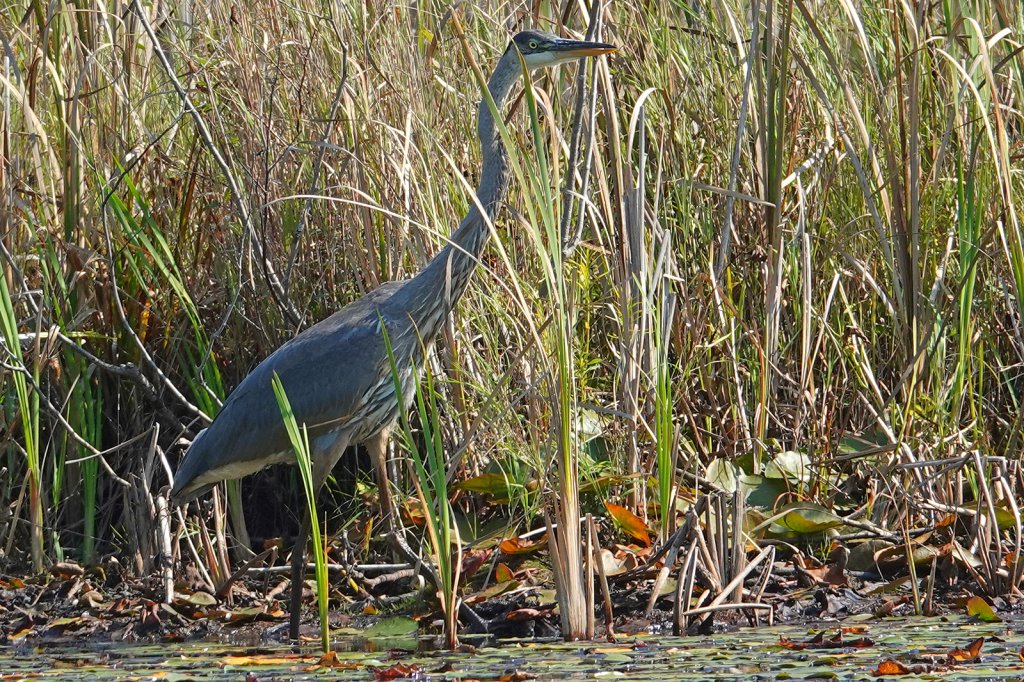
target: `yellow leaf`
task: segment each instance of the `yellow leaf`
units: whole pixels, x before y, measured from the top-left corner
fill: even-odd
[[[614,523],[624,532],[641,543],[645,546],[650,546],[650,541],[649,530],[644,522],[632,512],[624,507],[607,502],[605,502],[605,506]]]
[[[968,615],[974,617],[983,622],[1000,622],[1001,618],[996,614],[991,606],[981,596],[973,596],[966,602],[967,612]]]

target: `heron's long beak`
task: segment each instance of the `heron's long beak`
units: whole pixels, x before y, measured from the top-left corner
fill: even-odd
[[[600,42],[583,41],[563,39],[551,46],[551,52],[558,54],[560,58],[569,59],[596,56],[612,53],[616,51],[617,47],[611,44]]]

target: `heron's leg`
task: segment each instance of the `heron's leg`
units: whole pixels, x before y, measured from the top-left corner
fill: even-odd
[[[380,494],[380,506],[385,519],[385,526],[387,530],[387,536],[393,549],[401,560],[408,561],[411,565],[423,569],[433,575],[429,567],[422,564],[419,558],[408,545],[401,528],[399,512],[390,491],[390,482],[387,465],[387,457],[390,429],[384,429],[364,442],[374,466]]]
[[[291,580],[290,613],[290,621],[289,635],[292,640],[297,640],[299,636],[301,601],[303,589],[303,577],[305,565],[305,548],[311,528],[310,516],[307,510],[302,516],[298,533],[292,553]]]
[[[374,467],[379,490],[381,511],[385,518],[388,530],[393,530],[397,527],[398,514],[391,495],[387,464],[387,452],[390,433],[389,429],[385,429],[370,438],[364,443],[367,449]]]
[[[291,578],[290,619],[289,635],[291,639],[297,640],[299,636],[302,588],[305,565],[305,550],[311,529],[311,520],[307,505],[303,505],[302,517],[292,554]],[[329,443],[321,444],[313,452],[312,472],[313,495],[318,496],[331,470],[348,445],[347,439],[340,438]]]

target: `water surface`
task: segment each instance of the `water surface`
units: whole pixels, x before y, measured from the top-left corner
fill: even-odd
[[[432,651],[428,641],[409,637],[376,637],[373,632],[338,631],[336,642],[340,666],[328,669],[319,666],[315,647],[298,651],[285,645],[241,646],[237,643],[209,642],[178,644],[90,644],[29,641],[0,648],[0,680],[261,680],[373,680],[408,672],[403,679],[432,680],[550,680],[619,679],[658,681],[726,679],[747,680],[836,679],[877,679],[872,673],[883,660],[894,659],[909,665],[941,665],[950,648],[967,648],[973,639],[986,638],[979,661],[904,679],[1020,680],[1024,674],[1020,653],[1024,640],[1021,622],[973,623],[964,618],[878,620],[854,626],[858,630],[844,633],[844,642],[866,637],[868,646],[796,650],[780,645],[781,638],[803,643],[828,624],[815,628],[788,626],[752,628],[704,637],[620,636],[618,643],[559,643],[511,642],[467,652]]]

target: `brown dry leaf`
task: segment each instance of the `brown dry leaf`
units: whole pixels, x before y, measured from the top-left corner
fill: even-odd
[[[418,666],[398,663],[388,668],[377,668],[373,670],[374,678],[381,682],[412,677],[419,672]]]
[[[839,564],[834,563],[816,568],[803,568],[802,571],[819,584],[838,587],[843,587],[848,586],[848,580],[842,567]]]
[[[409,524],[418,527],[424,527],[426,522],[426,516],[421,502],[415,497],[410,497],[403,505],[401,509],[401,514],[404,520]]]
[[[49,570],[51,574],[57,577],[66,579],[79,576],[83,576],[85,572],[83,567],[74,562],[59,562],[51,566]]]
[[[950,651],[947,655],[949,662],[976,662],[979,660],[982,647],[986,639],[982,637],[976,639],[968,646],[966,650],[957,648]]]
[[[889,599],[883,602],[879,607],[874,610],[874,615],[881,618],[889,616],[894,612],[895,608],[907,602],[910,597],[901,597],[894,599]]]
[[[624,532],[645,546],[650,546],[650,535],[649,530],[644,522],[631,511],[621,506],[613,504],[609,502],[605,502],[605,506],[614,523]]]
[[[498,678],[499,682],[524,682],[525,680],[534,679],[535,676],[518,670],[514,670]]]
[[[208,610],[205,615],[208,620],[218,620],[228,625],[235,626],[255,622],[262,622],[278,620],[285,616],[284,612],[277,608],[269,608],[265,606],[256,606],[236,610],[214,609]]]
[[[1021,661],[1024,662],[1024,647],[1023,647],[1019,650],[1018,655]]]
[[[161,626],[161,620],[159,614],[159,605],[155,602],[147,599],[143,601],[140,611],[140,630],[144,633],[157,629]]]
[[[606,575],[610,576],[619,574],[625,572],[627,569],[625,561],[617,557],[608,548],[600,548],[598,555],[598,560],[602,563]]]
[[[877,668],[871,674],[878,676],[885,676],[906,675],[911,674],[910,668],[901,663],[892,659],[888,659],[881,662]]]
[[[797,642],[781,635],[778,642],[778,646],[793,650],[801,650],[807,648],[807,643]]]
[[[493,552],[491,549],[474,549],[463,553],[461,574],[463,579],[467,579],[475,574],[489,559]]]
[[[507,555],[518,555],[532,553],[547,545],[547,535],[545,532],[538,540],[534,541],[524,540],[520,538],[511,538],[503,540],[499,546],[500,551]]]
[[[126,615],[131,611],[132,611],[135,605],[134,601],[126,598],[119,598],[110,604],[106,611],[107,615],[112,616],[117,616]]]
[[[506,615],[506,619],[512,621],[523,621],[536,620],[551,614],[551,609],[522,608],[511,612]]]
[[[103,596],[98,590],[92,589],[80,595],[79,601],[87,604],[91,608],[96,608],[100,607],[103,601]]]
[[[321,656],[313,669],[318,668],[351,669],[357,669],[362,666],[351,662],[343,662],[339,660],[336,651],[328,651]]]

